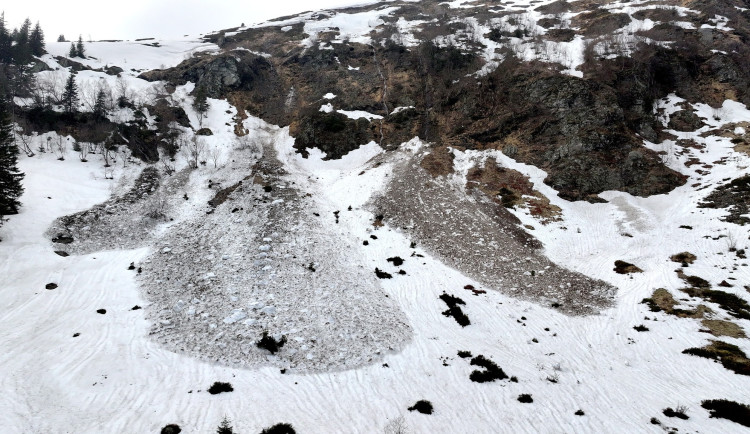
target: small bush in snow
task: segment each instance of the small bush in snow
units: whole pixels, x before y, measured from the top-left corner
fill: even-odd
[[[473,366],[478,366],[484,368],[484,371],[474,370],[470,375],[470,380],[472,381],[481,383],[486,382],[491,382],[497,380],[507,379],[508,377],[502,369],[497,364],[481,355],[473,358],[470,363]]]
[[[410,411],[417,411],[423,414],[432,414],[433,410],[433,407],[430,401],[424,400],[419,400],[412,406],[407,409]]]
[[[168,425],[167,425],[161,429],[160,434],[178,434],[182,431],[180,427],[178,425],[174,424],[170,424]]]
[[[518,401],[522,403],[533,403],[533,399],[531,395],[529,394],[522,394],[517,397]]]
[[[264,331],[261,338],[256,344],[257,347],[268,350],[272,354],[274,354],[280,350],[282,346],[286,343],[286,336],[282,336],[278,341],[271,336],[269,336],[267,331]]]
[[[279,423],[270,427],[262,430],[261,434],[296,434],[296,432],[291,424],[285,423]]]
[[[670,407],[663,410],[663,414],[668,417],[674,417],[686,420],[690,418],[686,414],[687,408],[684,406],[677,406],[675,410]]]
[[[725,399],[719,399],[717,400],[706,400],[701,403],[702,407],[710,411],[710,418],[723,418],[729,420],[747,427],[750,427],[750,406]]]
[[[234,390],[232,385],[230,383],[222,382],[216,382],[212,384],[212,385],[208,390],[209,393],[213,395],[226,392],[231,392]]]

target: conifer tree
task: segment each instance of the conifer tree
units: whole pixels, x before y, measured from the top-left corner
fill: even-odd
[[[31,22],[29,18],[26,18],[23,23],[20,30],[16,31],[14,35],[15,44],[12,48],[13,54],[13,59],[16,64],[27,64],[31,59],[31,50],[29,42],[31,27]]]
[[[19,152],[17,147],[14,142],[9,110],[4,100],[0,99],[0,216],[16,214],[20,205],[19,199],[23,191],[21,183],[24,175],[17,167],[17,157]],[[2,223],[2,218],[0,217],[0,226]]]
[[[85,58],[85,51],[83,42],[82,37],[80,34],[79,37],[78,41],[76,45],[76,56],[81,58]]]
[[[203,86],[199,86],[195,92],[194,98],[193,107],[197,112],[199,116],[199,123],[202,125],[203,118],[210,107],[207,98],[207,94]]]
[[[78,109],[79,98],[78,93],[77,87],[75,79],[75,74],[71,73],[66,83],[65,88],[62,97],[62,103],[65,113],[76,113]]]
[[[10,34],[7,28],[5,23],[4,12],[0,16],[0,63],[10,63],[12,59],[12,39]]]
[[[57,39],[57,42],[66,42],[65,36],[62,34],[60,34]]]
[[[232,434],[234,433],[233,428],[230,423],[230,422],[227,417],[224,417],[221,423],[217,429],[217,434]]]
[[[31,54],[35,56],[41,56],[46,53],[45,48],[44,34],[40,26],[39,22],[37,22],[29,37],[29,42]]]
[[[69,51],[68,57],[73,58],[73,57],[77,57],[77,51],[74,43],[71,42],[71,45]]]
[[[93,108],[93,115],[96,120],[100,120],[105,118],[107,114],[106,102],[107,102],[106,98],[106,94],[104,89],[99,89],[98,94],[97,92],[96,100],[95,104]]]

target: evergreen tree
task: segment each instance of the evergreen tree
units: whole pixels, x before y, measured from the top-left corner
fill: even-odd
[[[95,104],[93,108],[93,114],[96,120],[100,120],[105,118],[107,114],[106,102],[107,102],[106,94],[104,89],[100,89],[97,94]]]
[[[225,416],[217,429],[217,434],[233,434],[234,432],[229,420]]]
[[[16,64],[25,64],[31,61],[31,57],[32,51],[29,42],[31,27],[31,22],[29,18],[26,18],[23,23],[20,30],[16,31],[14,37],[15,44],[13,47],[13,59]]]
[[[37,22],[29,37],[29,42],[31,54],[35,56],[41,56],[46,53],[45,48],[44,34],[40,26],[39,22]]]
[[[12,39],[10,34],[7,28],[5,23],[4,12],[0,16],[0,63],[10,63],[12,60]]]
[[[85,51],[82,36],[79,35],[79,37],[78,41],[76,45],[76,56],[81,58],[85,58]]]
[[[17,147],[14,142],[11,123],[8,108],[4,101],[0,100],[0,216],[13,214],[17,214],[20,204],[19,199],[23,191],[21,183],[24,175],[17,167],[17,157],[19,152]],[[0,217],[0,225],[3,221]]]
[[[203,86],[199,86],[195,92],[194,98],[193,107],[197,112],[199,116],[199,123],[202,124],[202,120],[209,108],[209,103],[207,100],[207,94]]]
[[[62,103],[65,113],[76,113],[78,109],[79,98],[78,93],[77,87],[75,79],[75,74],[71,73],[66,83],[64,91],[62,97]]]
[[[60,34],[57,39],[57,42],[66,42],[65,36],[62,34]]]
[[[71,45],[69,51],[68,57],[70,58],[77,57],[77,51],[74,43],[71,42]]]

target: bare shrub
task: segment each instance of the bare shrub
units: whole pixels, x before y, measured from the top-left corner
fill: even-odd
[[[384,428],[384,434],[408,434],[410,431],[403,416],[398,416],[387,423]]]

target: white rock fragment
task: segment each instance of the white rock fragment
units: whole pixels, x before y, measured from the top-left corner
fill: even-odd
[[[176,312],[181,312],[185,307],[187,303],[182,300],[178,300],[173,307],[173,310]]]
[[[266,252],[271,250],[271,246],[269,245],[261,245],[259,248],[260,251],[262,252]]]
[[[238,309],[239,310],[235,310],[232,314],[225,318],[224,318],[223,322],[226,324],[232,324],[243,320],[247,318],[247,314],[243,311]]]
[[[263,302],[257,301],[256,302],[252,302],[248,304],[249,308],[254,310],[258,310],[262,309],[265,305]]]
[[[166,247],[162,249],[162,253],[166,254],[167,253],[171,252],[172,249],[168,247]]]
[[[274,315],[276,312],[277,311],[275,307],[273,306],[266,306],[260,310],[260,312],[269,315]]]

